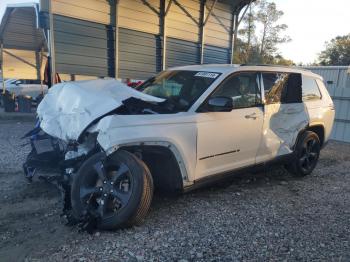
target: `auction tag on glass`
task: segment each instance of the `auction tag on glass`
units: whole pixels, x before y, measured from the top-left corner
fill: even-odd
[[[199,72],[194,75],[197,77],[203,77],[216,79],[219,75],[218,73],[208,72]]]

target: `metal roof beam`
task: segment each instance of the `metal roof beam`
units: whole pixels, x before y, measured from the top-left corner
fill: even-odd
[[[157,9],[152,6],[149,2],[145,0],[141,0],[141,2],[156,14],[159,15],[160,13]]]
[[[197,19],[193,17],[186,9],[186,8],[183,7],[177,0],[173,0],[173,1],[186,15],[197,25],[199,25],[199,21],[195,20]]]
[[[204,23],[203,21],[203,26],[205,26],[208,21],[217,2],[217,0],[213,1],[213,2],[209,10],[209,13],[207,14],[207,18],[206,16]]]
[[[24,63],[25,64],[30,65],[28,66],[35,68],[36,70],[36,65],[31,63],[20,57],[15,55],[12,53],[6,50],[3,50],[3,52]]]
[[[166,8],[164,15],[164,16],[168,16],[167,15],[173,2],[173,0],[170,0],[167,7]]]

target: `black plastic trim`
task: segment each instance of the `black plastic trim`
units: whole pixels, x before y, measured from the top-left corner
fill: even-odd
[[[292,153],[285,155],[276,157],[275,159],[265,162],[257,164],[256,164],[246,167],[220,173],[199,179],[194,181],[194,184],[184,188],[182,192],[187,192],[212,184],[212,183],[227,179],[240,174],[254,171],[258,171],[267,167],[275,165],[284,164],[289,162],[294,159],[295,156],[294,153]]]
[[[202,160],[215,157],[217,156],[221,156],[223,155],[235,153],[238,152],[236,153],[240,152],[240,149],[236,149],[238,150],[234,150],[222,153],[211,155],[200,158],[198,159],[201,160]]]

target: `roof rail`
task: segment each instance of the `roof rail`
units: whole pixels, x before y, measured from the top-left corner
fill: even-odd
[[[242,64],[239,66],[262,66],[277,67],[289,67],[287,68],[293,67],[297,67],[295,66],[280,65],[276,64]]]
[[[306,68],[294,65],[290,66],[285,65],[271,64],[242,64],[239,66],[261,66],[276,67],[289,68],[293,68],[305,71],[310,71],[310,72],[312,71]]]

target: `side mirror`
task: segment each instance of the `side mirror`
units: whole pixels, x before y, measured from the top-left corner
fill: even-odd
[[[15,81],[15,85],[20,85],[22,82],[20,80],[16,80],[18,81]]]
[[[214,112],[228,112],[232,111],[233,107],[233,102],[232,98],[226,97],[212,97],[214,98],[210,98],[208,102],[208,107],[209,111]]]

